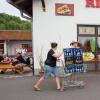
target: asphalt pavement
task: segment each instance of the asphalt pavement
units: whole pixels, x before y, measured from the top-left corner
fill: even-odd
[[[36,81],[39,78],[37,77],[29,76],[19,77],[15,78],[17,77],[9,78],[0,78],[0,100],[100,100],[100,73],[88,73],[90,74],[86,74],[82,75],[80,79],[84,81],[86,84],[84,88],[65,88],[67,89],[63,92],[57,91],[56,88],[55,81],[51,78],[47,80],[43,83],[41,87],[41,91],[37,92],[38,91],[34,91],[33,86]]]

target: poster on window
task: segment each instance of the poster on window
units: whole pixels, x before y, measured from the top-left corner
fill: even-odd
[[[86,34],[91,35],[89,34],[94,35],[95,35],[95,27],[90,27],[92,26],[88,27],[90,26],[87,27],[83,26],[81,27],[80,25],[79,30],[79,34],[83,34],[88,35]]]
[[[68,4],[56,3],[55,6],[55,15],[58,16],[74,16],[74,4]]]

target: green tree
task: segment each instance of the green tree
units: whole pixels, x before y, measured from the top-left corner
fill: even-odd
[[[22,20],[18,17],[9,15],[4,13],[0,13],[0,30],[31,30],[32,29],[32,25],[31,21],[28,21]]]
[[[0,30],[5,30],[6,29],[5,24],[1,23],[0,26]]]

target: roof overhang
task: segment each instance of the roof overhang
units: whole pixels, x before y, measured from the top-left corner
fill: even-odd
[[[1,30],[0,33],[0,40],[15,40],[19,41],[20,40],[25,41],[23,40],[31,41],[32,39],[32,31],[28,31],[18,30]]]
[[[32,5],[34,0],[7,0],[7,2],[19,9],[21,13],[22,17],[29,19],[31,19],[33,15],[32,12]],[[42,4],[42,8],[45,13],[46,9],[45,0],[40,0]],[[28,16],[29,17],[26,16],[27,14]],[[25,16],[25,14],[26,14],[26,15]]]
[[[30,18],[28,19],[32,18],[32,1],[34,0],[8,0],[6,1],[20,10],[22,16],[28,18],[26,19]],[[26,16],[27,15],[29,16]]]

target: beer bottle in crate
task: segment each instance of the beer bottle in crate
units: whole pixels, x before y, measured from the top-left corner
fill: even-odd
[[[83,52],[81,48],[74,48],[74,63],[77,64],[82,64],[83,62],[83,55],[82,57]]]
[[[64,50],[64,55],[65,61],[65,65],[69,64],[73,64],[73,53],[72,48],[67,48],[65,49]]]

